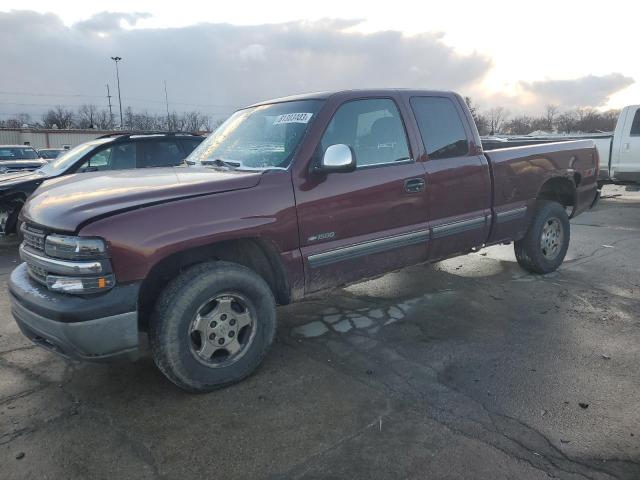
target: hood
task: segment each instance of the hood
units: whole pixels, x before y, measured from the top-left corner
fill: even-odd
[[[132,170],[75,174],[47,180],[27,201],[22,211],[22,217],[25,221],[56,230],[73,232],[81,225],[94,218],[106,216],[134,208],[195,196],[205,195],[253,187],[259,183],[262,172],[252,172],[189,167],[175,167],[171,168],[153,168]]]
[[[12,160],[0,160],[0,173],[4,171],[13,170],[26,169],[30,169],[34,170],[40,168],[48,162],[43,159],[14,159]]]
[[[6,187],[10,187],[21,183],[33,181],[43,181],[48,177],[41,173],[33,171],[23,170],[8,173],[0,174],[0,189]]]

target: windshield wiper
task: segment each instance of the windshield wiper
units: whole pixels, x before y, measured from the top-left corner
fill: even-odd
[[[238,168],[242,166],[241,162],[230,161],[219,159],[215,159],[213,160],[202,160],[200,163],[204,166],[210,166],[208,165],[214,166],[232,168]]]

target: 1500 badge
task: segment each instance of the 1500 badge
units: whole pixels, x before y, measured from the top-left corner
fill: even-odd
[[[310,236],[308,239],[309,242],[324,240],[328,240],[334,238],[335,236],[335,232],[323,232],[325,233],[320,233],[316,235]]]

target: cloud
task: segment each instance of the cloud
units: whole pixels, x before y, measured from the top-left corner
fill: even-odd
[[[121,55],[120,72],[123,106],[160,114],[165,111],[163,83],[166,79],[170,110],[179,111],[197,110],[214,118],[223,118],[235,109],[261,100],[304,92],[347,88],[400,87],[455,90],[470,95],[483,109],[502,104],[511,111],[540,111],[545,104],[554,103],[566,108],[603,105],[611,95],[633,83],[633,79],[618,73],[600,76],[591,75],[571,80],[521,81],[516,94],[483,91],[482,80],[492,67],[491,57],[480,53],[462,54],[443,42],[442,33],[426,33],[408,36],[396,31],[365,33],[353,31],[360,21],[351,19],[329,19],[248,26],[205,23],[177,28],[129,28],[151,15],[144,13],[103,12],[68,27],[57,16],[27,11],[0,12],[0,64],[4,65],[0,98],[0,120],[12,113],[29,112],[36,118],[56,103],[76,108],[83,103],[93,103],[102,108],[107,107],[106,84],[110,86],[114,111],[117,116],[117,95],[114,64],[109,57]],[[9,95],[5,92],[21,92],[40,95]]]
[[[121,30],[124,22],[130,27],[135,26],[139,20],[152,17],[149,13],[135,12],[130,13],[116,12],[109,12],[105,11],[94,15],[86,20],[78,22],[73,27],[79,31],[97,33],[109,33],[117,30]]]
[[[611,95],[633,84],[635,79],[618,73],[599,76],[589,75],[574,79],[562,80],[545,80],[529,82],[520,82],[521,88],[541,100],[565,107],[581,107],[585,106],[598,107],[606,104]]]
[[[239,51],[239,56],[241,60],[248,61],[266,61],[266,49],[264,45],[258,44],[251,44]]]
[[[179,111],[197,109],[213,116],[224,116],[235,108],[264,99],[303,92],[348,88],[389,87],[440,88],[457,90],[480,81],[491,67],[491,58],[477,53],[461,54],[443,42],[440,34],[434,33],[406,36],[399,32],[356,33],[350,30],[359,21],[330,19],[250,26],[206,23],[177,28],[123,28],[123,24],[134,25],[149,14],[104,12],[67,27],[56,15],[13,11],[0,14],[0,62],[4,66],[2,91],[46,93],[52,95],[33,97],[9,97],[0,94],[0,112],[26,110],[26,106],[8,106],[1,102],[40,103],[40,112],[47,108],[46,104],[66,103],[73,107],[88,102],[106,106],[105,84],[110,83],[111,93],[115,93],[115,71],[111,56],[121,56],[120,71],[123,105],[158,113],[164,110],[163,79],[167,82],[170,108]],[[64,97],[53,95],[84,95],[88,97]]]

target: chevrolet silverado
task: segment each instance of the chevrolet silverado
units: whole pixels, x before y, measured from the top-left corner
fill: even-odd
[[[101,361],[138,358],[141,337],[146,335],[155,364],[176,385],[188,391],[207,391],[239,381],[254,371],[264,358],[276,331],[276,306],[294,302],[307,295],[419,263],[436,261],[495,244],[513,243],[518,264],[537,275],[552,272],[562,264],[569,244],[571,218],[590,208],[597,199],[598,156],[591,139],[483,152],[475,124],[460,95],[449,92],[410,90],[353,90],[295,96],[259,103],[236,112],[190,154],[184,167],[74,174],[46,181],[26,202],[21,214],[24,239],[19,251],[23,262],[12,272],[9,286],[14,318],[25,335],[43,347],[75,359]]]

